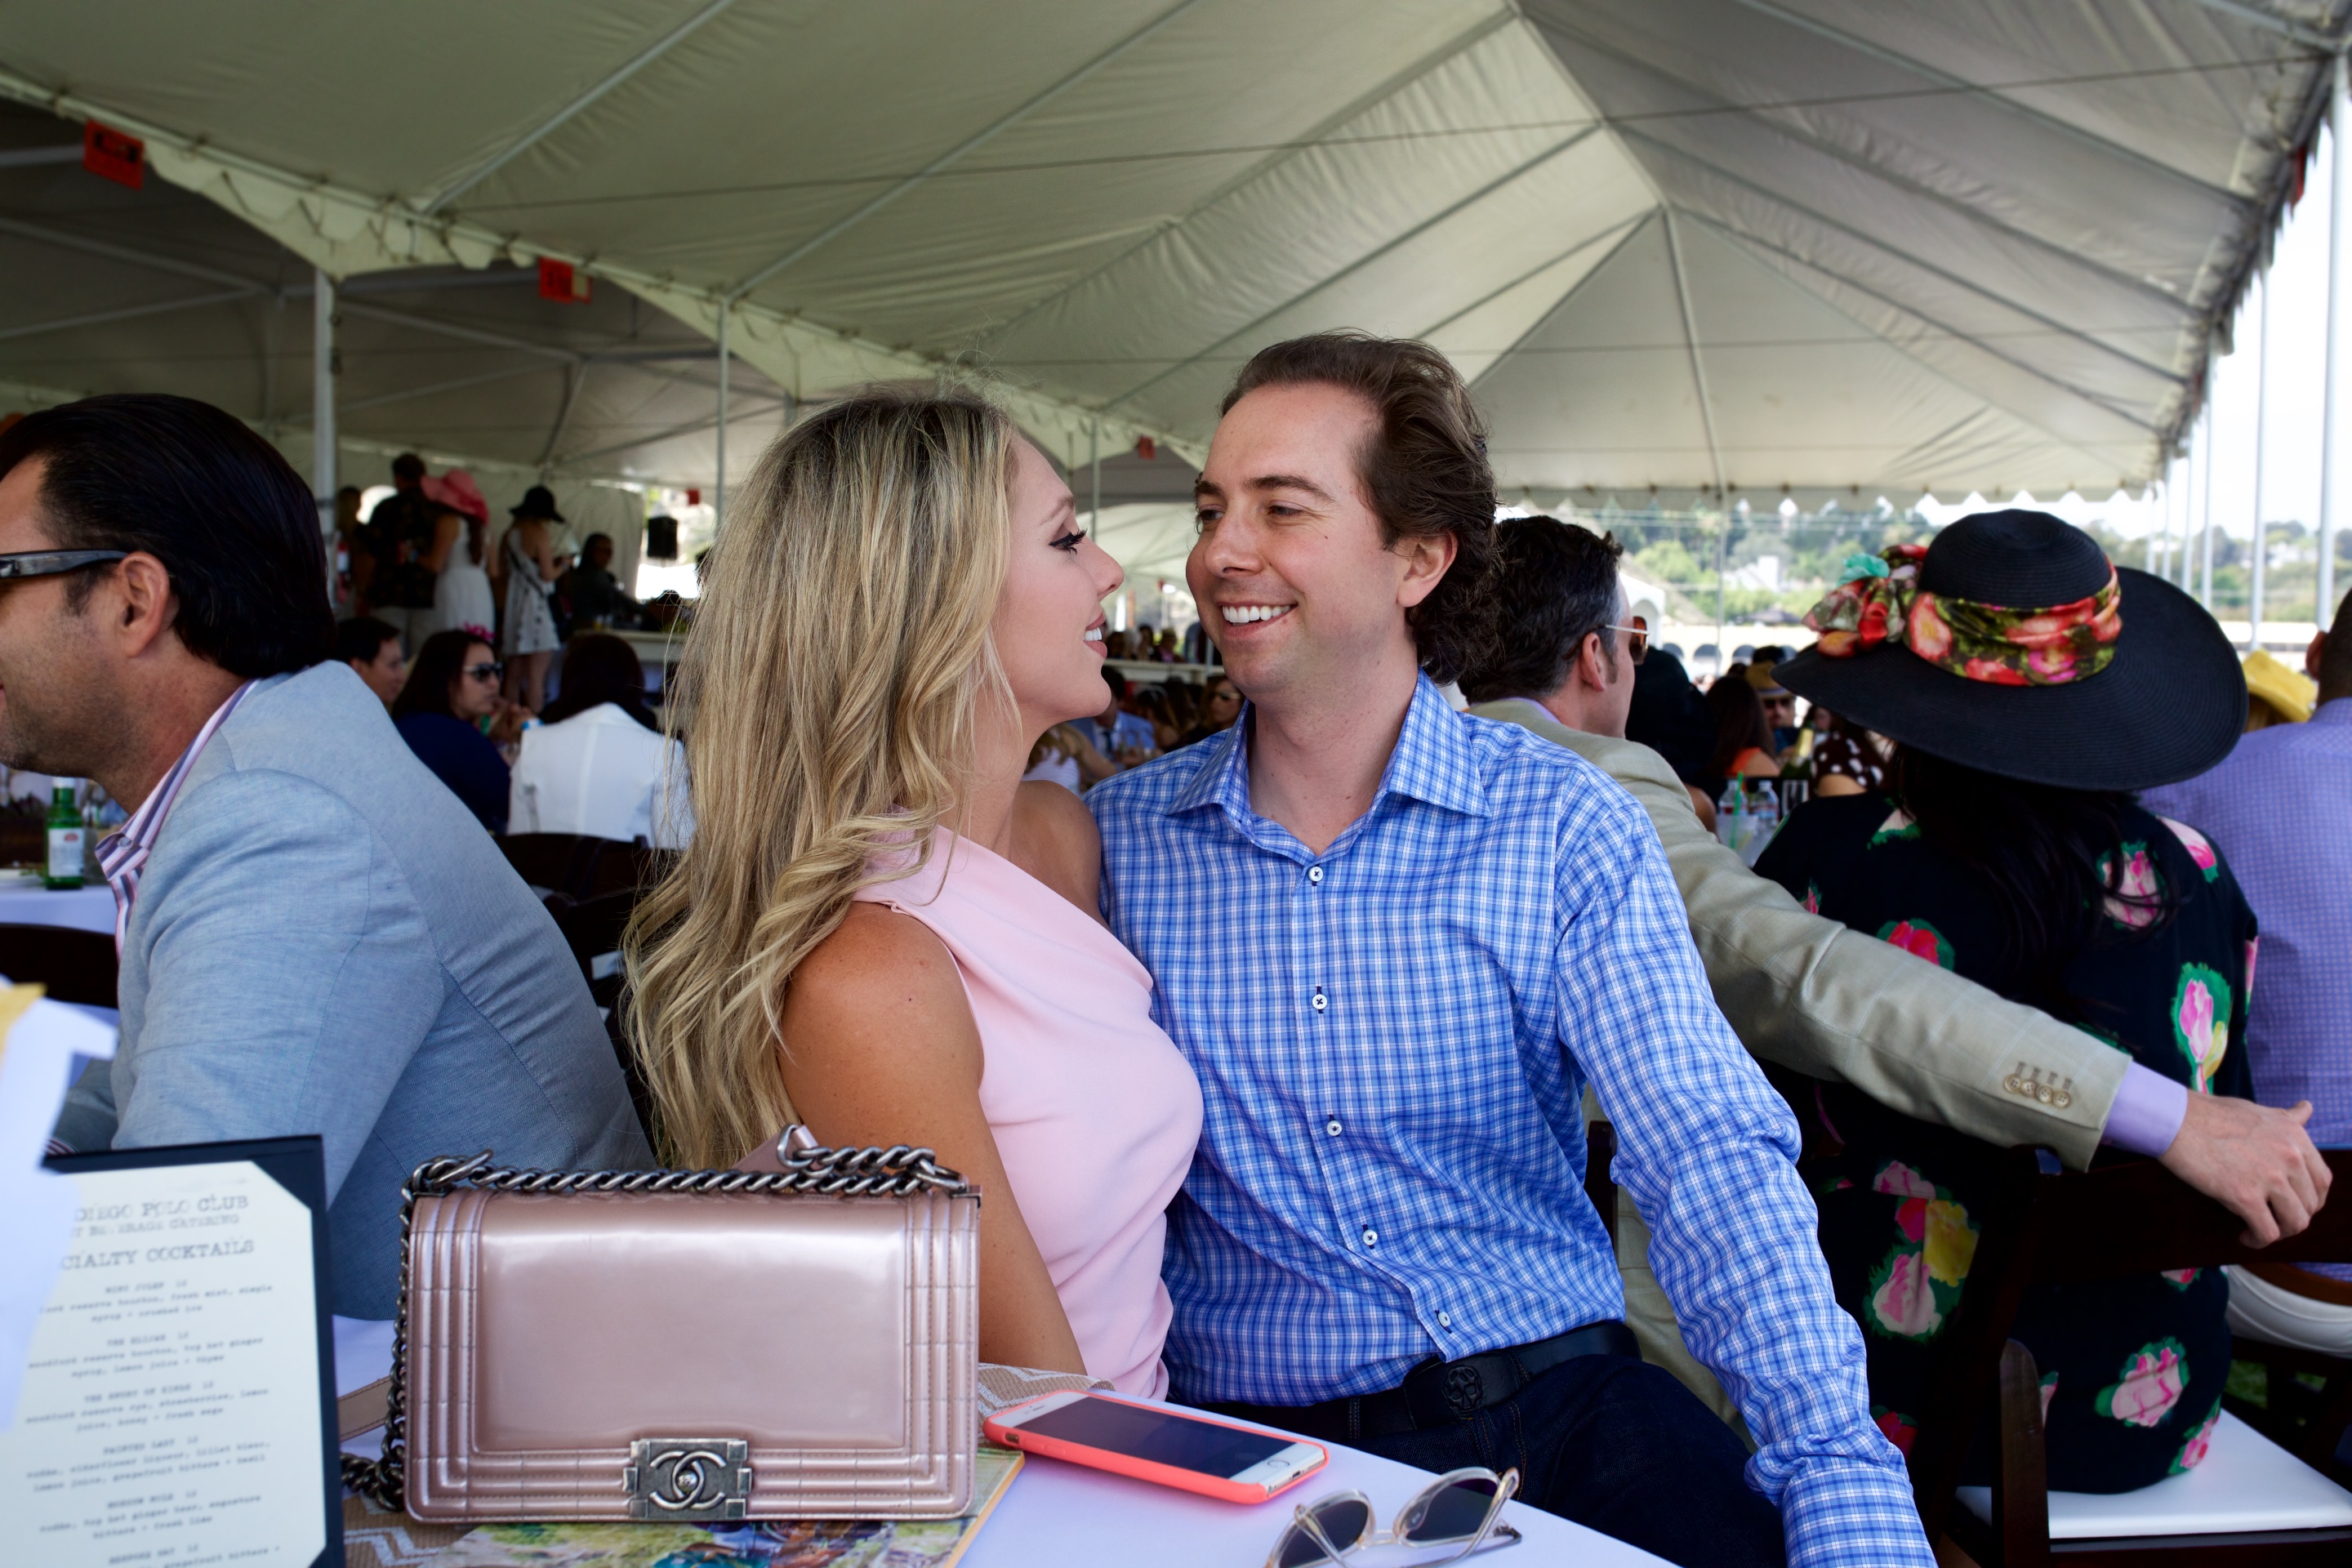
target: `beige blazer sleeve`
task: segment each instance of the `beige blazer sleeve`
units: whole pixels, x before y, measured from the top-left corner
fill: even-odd
[[[1684,784],[1658,753],[1635,742],[1567,730],[1535,703],[1514,700],[1475,706],[1473,714],[1514,721],[1576,752],[1608,773],[1641,804],[1654,822],[1689,913],[1692,931],[1718,1005],[1741,1039],[1757,1057],[1818,1078],[1846,1082],[1895,1110],[2002,1145],[2047,1145],[2073,1168],[2084,1168],[2095,1152],[2130,1058],[2095,1038],[1911,955],[1807,911],[1777,884],[1757,875],[1701,825]]]

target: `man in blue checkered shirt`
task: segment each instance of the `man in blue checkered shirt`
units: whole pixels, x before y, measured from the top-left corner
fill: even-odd
[[[1479,647],[1494,558],[1493,484],[1478,419],[1453,368],[1426,346],[1336,334],[1276,345],[1251,361],[1227,401],[1199,488],[1201,530],[1188,580],[1249,708],[1230,731],[1099,785],[1087,798],[1103,831],[1105,916],[1156,977],[1156,1014],[1200,1075],[1207,1115],[1192,1173],[1172,1213],[1166,1271],[1176,1314],[1165,1352],[1178,1397],[1428,1468],[1517,1468],[1527,1500],[1683,1563],[1927,1564],[1902,1457],[1871,1421],[1860,1332],[1836,1307],[1796,1171],[1797,1126],[1715,1007],[1658,841],[1639,806],[1594,767],[1519,728],[1454,714],[1429,679],[1455,675]],[[1717,1372],[1763,1445],[1754,1457],[1673,1377],[1635,1359],[1611,1245],[1584,1192],[1580,1093],[1591,1081],[1622,1140],[1614,1172],[1654,1229],[1653,1261],[1696,1355]]]

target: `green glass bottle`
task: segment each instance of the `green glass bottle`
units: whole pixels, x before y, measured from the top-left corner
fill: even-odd
[[[47,820],[47,852],[43,885],[50,889],[71,889],[82,887],[87,830],[80,809],[76,803],[75,781],[60,780],[54,786],[52,803]]]

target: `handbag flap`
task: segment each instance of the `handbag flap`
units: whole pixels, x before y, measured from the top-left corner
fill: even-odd
[[[478,1244],[473,1435],[477,1453],[625,1446],[649,1432],[757,1434],[766,1447],[893,1449],[907,1442],[909,1205],[901,1200],[609,1194],[572,1196],[502,1194],[484,1208]]]

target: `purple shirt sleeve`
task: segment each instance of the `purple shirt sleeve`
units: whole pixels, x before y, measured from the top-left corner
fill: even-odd
[[[2103,1142],[2132,1152],[2152,1157],[2159,1156],[2170,1147],[2185,1119],[2189,1092],[2186,1087],[2136,1062],[2128,1066],[2116,1096],[2103,1135]]]

